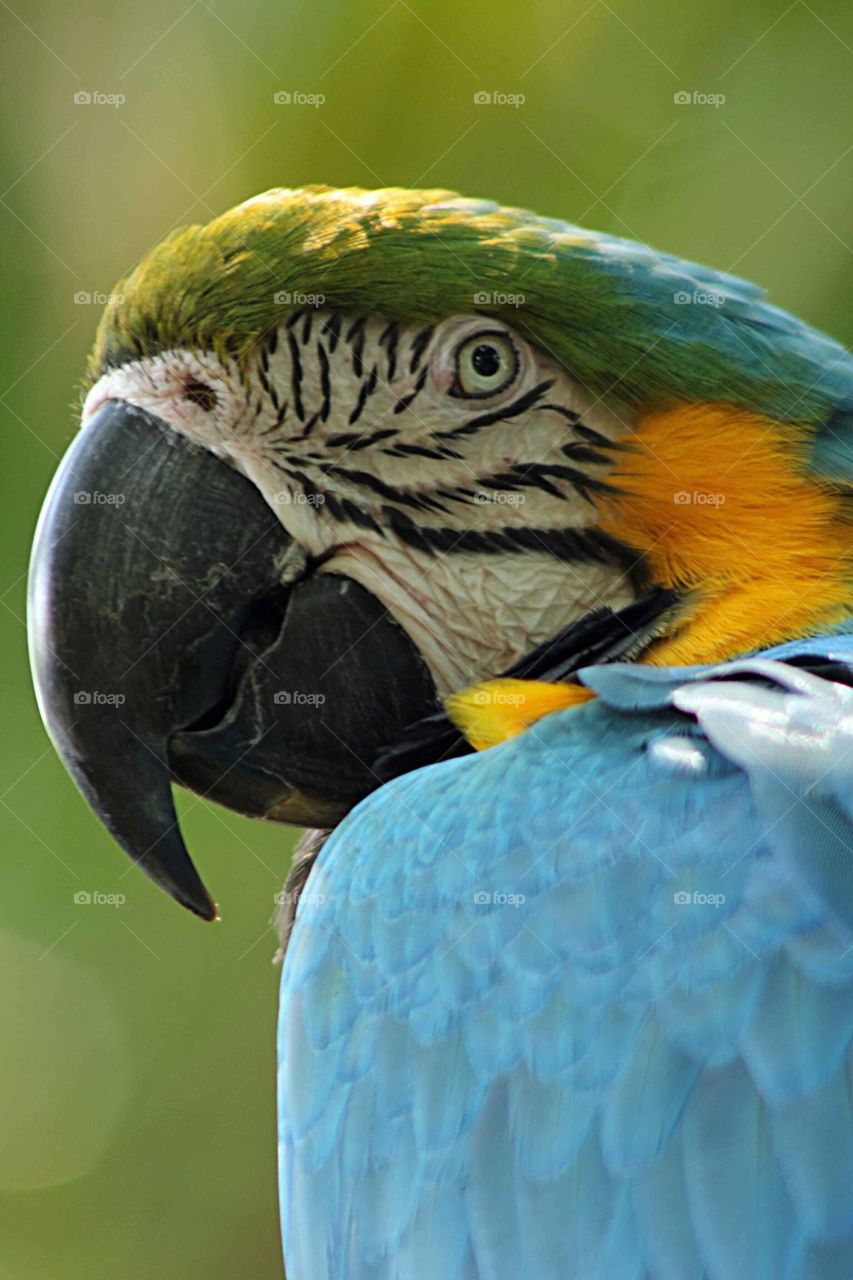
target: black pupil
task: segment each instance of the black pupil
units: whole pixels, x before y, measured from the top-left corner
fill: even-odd
[[[484,343],[477,345],[472,354],[472,365],[477,374],[483,377],[491,377],[499,372],[501,364],[500,352],[491,344]]]

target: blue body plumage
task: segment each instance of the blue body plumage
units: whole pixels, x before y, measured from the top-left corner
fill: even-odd
[[[523,1275],[552,1280],[848,1280],[853,1264],[853,922],[850,859],[853,854],[853,636],[786,645],[757,659],[677,672],[616,664],[582,672],[597,700],[552,716],[498,748],[401,777],[364,801],[330,838],[311,877],[283,971],[280,1037],[280,1132],[285,1243],[292,1280],[509,1280]],[[835,680],[801,670],[805,655],[837,664]]]

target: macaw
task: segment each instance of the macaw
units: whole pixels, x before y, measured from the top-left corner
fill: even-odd
[[[278,1082],[283,1244],[289,1280],[844,1280],[853,1277],[853,358],[837,343],[767,302],[756,286],[629,241],[442,190],[314,188],[268,191],[207,224],[173,232],[118,286],[101,319],[86,378],[83,422],[46,499],[32,557],[30,627],[35,684],[48,731],[91,807],[140,867],[201,918],[217,912],[180,838],[170,789],[174,781],[243,813],[314,828],[285,890]]]

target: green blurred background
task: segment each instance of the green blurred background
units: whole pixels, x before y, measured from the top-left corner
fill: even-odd
[[[111,0],[0,0],[4,128],[0,161],[2,247],[0,629],[3,714],[0,755],[0,1280],[161,1275],[182,1280],[280,1276],[275,1200],[274,1031],[277,981],[268,919],[287,864],[293,832],[248,822],[185,795],[180,801],[187,841],[222,906],[223,922],[207,927],[180,911],[128,865],[86,809],[50,748],[34,707],[26,663],[24,604],[28,548],[45,487],[75,428],[76,387],[100,308],[96,302],[147,248],[178,223],[203,220],[265,187],[303,183],[444,185],[632,236],[759,280],[782,303],[849,344],[853,329],[853,144],[848,107],[853,83],[853,12],[846,0],[674,3],[663,0],[499,0],[461,5],[453,0],[368,0],[355,4],[226,0],[118,5]],[[79,892],[125,895],[121,906],[74,903]],[[80,94],[123,95],[120,104],[74,102]]]

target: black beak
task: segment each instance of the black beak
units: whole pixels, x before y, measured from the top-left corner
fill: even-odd
[[[132,858],[177,900],[207,920],[217,911],[184,848],[169,785],[173,780],[243,813],[302,825],[331,826],[379,783],[371,762],[412,722],[436,709],[434,685],[417,650],[375,597],[350,579],[313,570],[252,484],[209,453],[195,448],[155,418],[122,402],[109,402],[96,413],[69,448],[47,496],[35,538],[30,578],[29,623],[32,668],[41,713],[58,752],[93,810]]]

